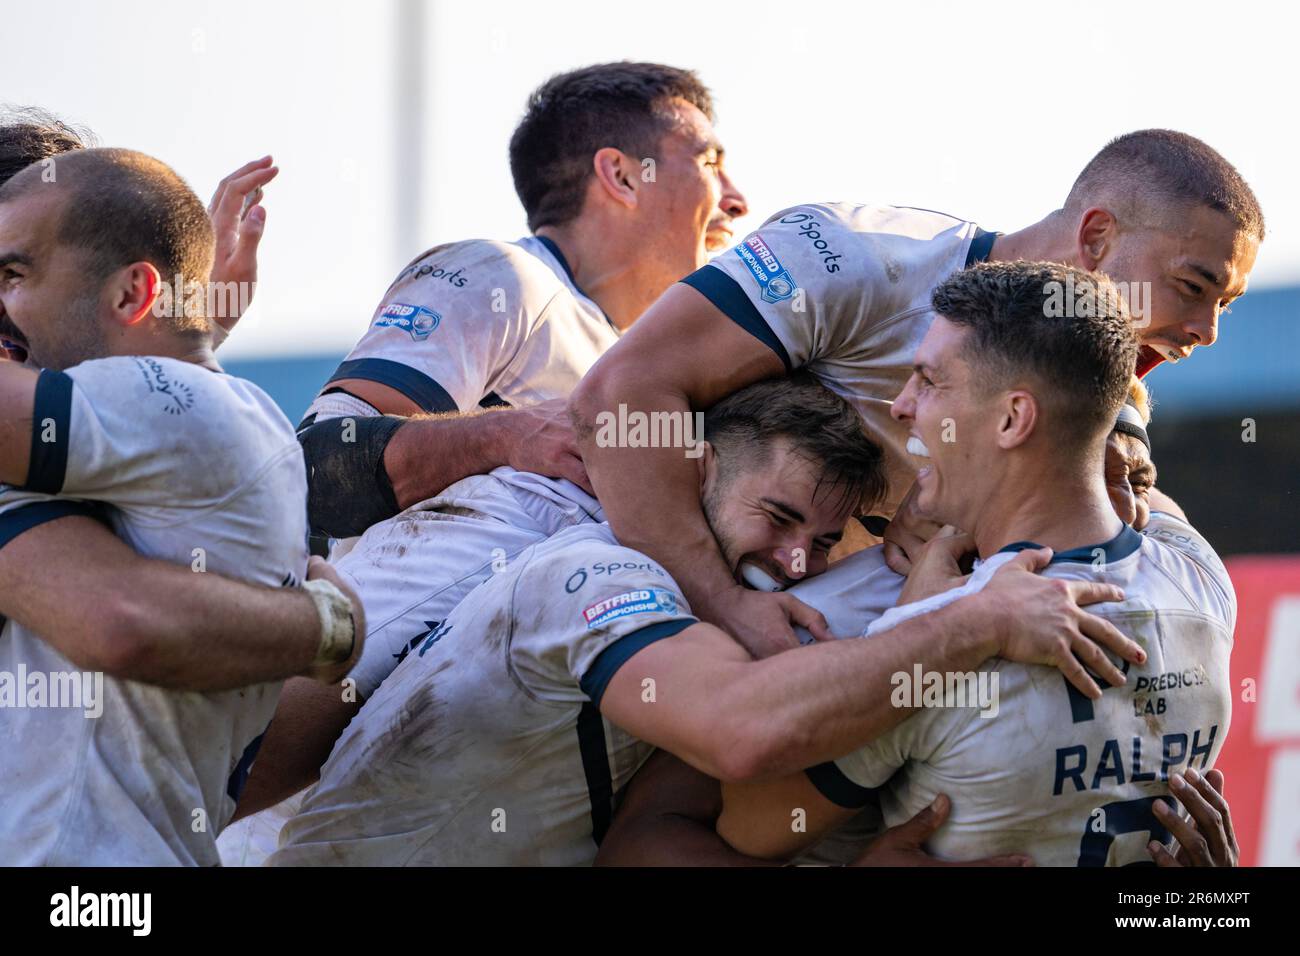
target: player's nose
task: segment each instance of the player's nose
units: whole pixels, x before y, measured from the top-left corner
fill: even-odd
[[[732,218],[736,219],[748,214],[749,209],[747,200],[730,176],[723,171],[720,175],[722,190],[722,196],[719,203],[719,208]]]
[[[913,393],[913,375],[908,381],[903,389],[890,405],[890,414],[893,419],[901,423],[908,423],[913,417],[914,410]]]

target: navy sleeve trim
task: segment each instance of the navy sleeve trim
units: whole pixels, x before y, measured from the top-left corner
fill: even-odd
[[[414,402],[425,412],[452,412],[460,410],[456,403],[446,390],[433,379],[412,367],[390,360],[374,358],[365,358],[343,362],[325,384],[347,379],[358,379],[375,382],[395,389]]]
[[[0,513],[0,549],[23,533],[46,522],[69,516],[78,516],[89,517],[102,522],[105,518],[102,507],[88,502],[66,500],[38,501]]]
[[[852,809],[859,809],[871,803],[875,796],[875,789],[862,787],[853,781],[833,762],[827,762],[805,770],[806,775],[820,793],[830,801],[841,807]]]
[[[59,494],[65,482],[69,446],[73,380],[66,373],[44,369],[39,375],[35,389],[28,478],[23,488],[49,494]]]
[[[966,259],[964,264],[967,268],[974,264],[986,261],[995,242],[1003,233],[986,231],[977,226],[974,237],[969,247]]]
[[[652,643],[675,635],[691,625],[698,623],[697,618],[689,617],[660,622],[645,627],[624,636],[602,650],[580,681],[580,688],[598,708],[609,682],[620,668],[635,654]]]
[[[791,359],[783,344],[736,281],[720,269],[709,264],[680,280],[685,284],[695,289],[731,319],[774,351],[788,372],[793,370]]]

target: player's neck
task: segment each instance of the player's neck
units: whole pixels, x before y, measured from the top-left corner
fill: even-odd
[[[655,277],[647,274],[654,265],[653,257],[636,254],[636,250],[625,248],[611,238],[611,231],[580,220],[575,223],[561,227],[541,227],[536,234],[554,242],[559,248],[571,273],[575,285],[598,305],[620,331],[624,331],[649,307],[672,280],[656,281]]]
[[[1008,477],[999,487],[1016,490],[996,493],[982,508],[973,524],[976,547],[981,558],[987,558],[1013,542],[1030,541],[1058,552],[1106,543],[1120,531],[1121,523],[1109,501],[1099,464],[1095,469],[1074,469],[1071,474],[1026,474]]]
[[[1045,261],[1075,264],[1076,249],[1073,237],[1065,227],[1065,221],[1059,209],[1035,223],[1017,231],[1000,236],[995,240],[988,257],[990,261]]]
[[[211,336],[173,335],[135,327],[123,330],[124,335],[109,343],[112,355],[144,355],[176,359],[220,371],[220,366],[215,357]]]

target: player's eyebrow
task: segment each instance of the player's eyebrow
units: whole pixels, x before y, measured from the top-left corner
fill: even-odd
[[[790,519],[796,522],[801,523],[805,521],[803,514],[789,505],[771,498],[763,497],[760,500],[765,504],[782,513]]]
[[[1225,280],[1214,271],[1206,266],[1193,262],[1185,263],[1185,268],[1189,269],[1197,274],[1213,285],[1217,286],[1222,285]]]
[[[32,261],[26,254],[10,251],[12,252],[0,253],[0,268],[12,264],[26,265],[28,266],[32,265]]]

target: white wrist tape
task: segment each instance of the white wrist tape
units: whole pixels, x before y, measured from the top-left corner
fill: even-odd
[[[325,579],[315,579],[304,582],[303,588],[313,600],[320,618],[321,630],[321,640],[312,666],[337,664],[348,660],[351,656],[355,645],[355,626],[350,599],[331,582]]]

